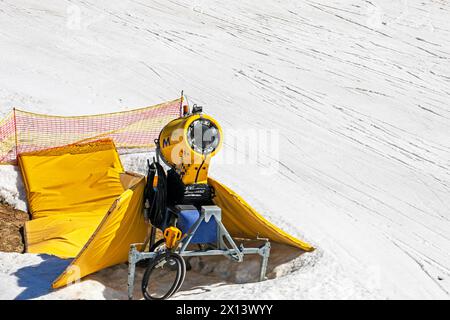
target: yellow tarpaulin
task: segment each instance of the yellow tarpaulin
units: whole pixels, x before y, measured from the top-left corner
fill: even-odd
[[[55,289],[79,278],[104,268],[127,260],[130,243],[142,242],[146,234],[146,226],[142,212],[144,177],[125,173],[112,140],[102,140],[96,142],[66,146],[20,155],[19,162],[26,190],[32,220],[26,223],[25,234],[27,252],[52,254],[64,258],[76,257],[69,268],[54,283]]]
[[[66,271],[57,278],[53,284],[53,288],[58,288],[66,285],[96,271],[127,261],[130,244],[143,242],[146,234],[147,227],[142,215],[143,195],[145,184],[144,179],[140,178],[135,186],[131,189],[126,190],[117,200],[110,211],[89,240],[85,247],[66,270]]]
[[[231,236],[253,239],[257,237],[267,238],[272,241],[296,247],[306,251],[311,251],[315,249],[312,246],[288,234],[268,221],[255,210],[237,194],[216,180],[209,178],[207,183],[215,189],[214,203],[222,209],[222,220],[224,224]]]

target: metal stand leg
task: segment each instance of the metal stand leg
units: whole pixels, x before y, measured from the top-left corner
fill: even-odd
[[[245,248],[242,244],[239,248],[236,243],[222,223],[220,208],[215,206],[204,206],[198,220],[191,227],[182,241],[182,245],[178,252],[182,257],[205,256],[225,256],[239,262],[243,261],[244,255],[257,254],[261,256],[261,265],[259,277],[260,282],[266,280],[266,276],[271,247],[269,239],[256,238],[259,240],[266,240],[265,244],[257,248]],[[213,217],[217,223],[217,249],[193,251],[187,251],[187,248],[203,220],[207,222]],[[132,244],[130,247],[128,262],[129,260],[128,275],[128,298],[133,300],[134,284],[137,262],[146,259],[152,259],[158,254],[154,252],[145,252],[145,246],[141,243],[139,244]],[[152,227],[150,234],[150,245],[154,242],[155,238],[156,228]],[[226,239],[231,248],[226,245],[224,239]],[[140,251],[136,248],[140,248]]]
[[[136,261],[135,256],[137,249],[136,251],[136,247],[133,243],[130,248],[128,262],[129,260],[128,273],[128,299],[131,300],[133,299],[134,285],[136,266]]]
[[[261,259],[260,279],[260,281],[262,281],[267,280],[266,273],[267,272],[268,260],[270,255],[270,251],[271,247],[270,242],[266,242],[264,246],[261,249],[260,254],[262,258]]]
[[[243,256],[245,255],[240,251],[235,242],[232,238],[220,220],[220,221],[217,221],[218,228],[219,228],[218,232],[221,236],[221,238],[224,237],[228,240],[229,244],[233,247],[231,248],[234,249],[234,253],[232,256],[236,261],[241,262],[243,261]]]
[[[180,250],[180,253],[184,252],[192,239],[194,237],[195,233],[204,219],[205,217],[203,213],[200,216],[200,217],[189,230],[187,234],[186,240],[184,241]]]

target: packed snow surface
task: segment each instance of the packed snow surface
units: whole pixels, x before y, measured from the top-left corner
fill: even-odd
[[[198,299],[251,298],[307,299],[312,298],[425,298],[450,299],[450,3],[444,0],[364,1],[271,1],[190,1],[186,0],[62,1],[1,0],[0,8],[0,116],[4,115],[13,107],[42,113],[72,115],[119,111],[158,103],[176,98],[183,88],[190,104],[197,103],[222,124],[226,136],[221,158],[212,164],[211,175],[237,191],[266,217],[292,234],[312,242],[319,250],[298,257],[284,267],[292,269],[281,277],[260,283],[240,284],[208,284],[201,289],[184,291],[175,297]],[[77,284],[55,292],[49,291],[49,284],[67,263],[54,257],[25,254],[0,253],[0,298],[34,298],[71,299],[123,298],[126,273],[124,265],[102,271]],[[19,208],[25,207],[19,172],[4,165],[0,170],[0,196]],[[277,147],[253,159],[235,145],[246,142],[244,132],[257,132],[268,129],[278,142]],[[125,156],[126,167],[139,171],[146,169],[142,156]]]

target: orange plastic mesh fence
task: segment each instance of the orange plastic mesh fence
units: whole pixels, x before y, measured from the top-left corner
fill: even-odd
[[[0,123],[0,164],[17,164],[17,154],[34,151],[75,143],[92,141],[107,138],[112,138],[120,154],[132,148],[135,149],[150,150],[155,148],[154,140],[158,138],[160,131],[167,123],[180,115],[181,98],[176,100],[149,107],[128,111],[88,116],[52,116],[27,112],[15,109],[4,119]]]

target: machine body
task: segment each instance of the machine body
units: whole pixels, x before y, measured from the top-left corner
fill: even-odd
[[[209,116],[204,114],[189,114],[174,120],[167,124],[162,130],[159,137],[158,145],[160,153],[166,163],[177,171],[185,185],[196,184],[207,184],[208,171],[211,158],[217,154],[221,147],[222,143],[222,130],[216,120]]]

